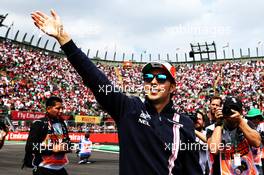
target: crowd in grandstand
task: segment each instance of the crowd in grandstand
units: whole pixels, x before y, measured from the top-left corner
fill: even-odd
[[[236,95],[242,98],[246,110],[253,106],[258,107],[263,107],[263,91],[264,93],[263,84],[263,76],[264,60],[260,61],[230,62],[199,64],[190,64],[182,65],[178,66],[177,71],[177,91],[174,97],[175,105],[176,109],[179,105],[181,111],[193,112],[196,109],[201,109],[206,107],[205,103],[209,101],[207,100],[211,93],[217,93],[220,95],[224,96],[229,94]]]
[[[99,106],[90,90],[84,86],[80,77],[66,60],[66,58],[55,56],[47,52],[31,49],[27,49],[17,45],[10,41],[1,41],[0,46],[0,104],[7,106],[10,110],[33,111],[44,111],[43,105],[46,98],[55,95],[62,97],[65,105],[64,112],[67,116],[76,114],[106,117],[107,115]],[[206,108],[210,94],[215,93],[222,95],[232,94],[240,96],[243,100],[246,111],[253,106],[263,109],[264,78],[263,78],[264,60],[257,61],[245,61],[241,62],[235,61],[197,64],[185,64],[177,65],[176,91],[173,100],[177,111],[182,112],[193,112],[197,109]],[[124,91],[142,96],[144,91],[138,92],[132,92],[139,89],[142,83],[141,72],[142,65],[138,64],[132,65],[132,68],[123,67],[123,65],[115,66],[108,64],[96,63],[99,68],[103,71],[116,87],[123,87]]]

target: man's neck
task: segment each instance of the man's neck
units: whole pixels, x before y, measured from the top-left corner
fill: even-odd
[[[201,127],[197,128],[195,128],[197,131],[202,132],[203,130],[203,128]]]
[[[167,98],[165,102],[163,101],[160,103],[153,103],[153,105],[158,113],[160,113],[170,101],[169,97],[168,100]]]
[[[58,121],[60,119],[58,117],[54,117],[47,114],[48,119],[51,121]]]

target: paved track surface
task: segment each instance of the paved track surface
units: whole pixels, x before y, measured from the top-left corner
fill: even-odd
[[[91,164],[88,164],[78,165],[78,158],[75,153],[68,154],[68,156],[70,163],[66,166],[66,170],[67,170],[69,175],[118,175],[119,154],[100,152],[94,151],[90,160],[95,162]],[[30,168],[24,168],[22,171],[21,168],[22,160],[24,156],[24,145],[7,145],[6,143],[0,151],[0,175],[31,175],[32,173]]]

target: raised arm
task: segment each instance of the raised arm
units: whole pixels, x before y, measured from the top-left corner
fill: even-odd
[[[233,114],[234,113],[231,117],[232,118],[238,122],[238,126],[243,133],[245,137],[250,145],[255,147],[259,147],[261,143],[261,137],[259,133],[254,129],[253,130],[254,126],[253,123],[249,123],[245,120],[244,121],[243,117],[238,111],[232,110]],[[250,126],[249,124],[250,124],[252,125]]]
[[[215,129],[214,127],[212,134],[211,131],[208,131],[207,134],[207,143],[209,147],[209,151],[213,154],[218,154],[219,152],[220,145],[222,142],[222,137],[223,119],[222,108],[218,107],[215,114],[216,123],[215,124]]]
[[[219,149],[222,139],[222,126],[216,126],[213,132],[211,137],[208,138],[207,143],[209,147],[209,151],[213,154],[217,154],[219,153]]]
[[[205,135],[201,132],[200,132],[197,130],[194,131],[196,136],[205,143],[207,143],[206,135]]]
[[[261,143],[261,139],[260,135],[256,130],[251,128],[247,123],[245,120],[242,120],[240,124],[239,123],[239,127],[248,141],[248,142],[251,146],[258,147],[259,147]]]
[[[41,12],[37,11],[32,13],[31,15],[35,25],[45,33],[53,37],[58,40],[62,47],[69,61],[73,66],[78,73],[82,78],[85,85],[89,87],[94,94],[96,99],[103,108],[117,121],[118,121],[121,114],[122,109],[128,106],[129,98],[115,88],[108,79],[103,72],[98,69],[91,61],[74,43],[69,35],[65,30],[59,16],[58,16],[54,10],[51,10],[51,17]]]

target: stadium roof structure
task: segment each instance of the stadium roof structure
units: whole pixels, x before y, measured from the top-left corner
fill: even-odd
[[[218,58],[215,41],[209,44],[206,42],[202,44],[199,43],[195,44],[191,44],[191,50],[188,55],[187,53],[178,54],[177,49],[175,54],[171,56],[168,53],[164,55],[159,54],[155,56],[149,52],[148,55],[144,55],[144,60],[142,53],[140,55],[132,53],[132,54],[114,52],[113,56],[106,51],[96,50],[96,54],[92,55],[90,49],[86,50],[86,55],[94,61],[99,62],[107,62],[111,64],[123,64],[124,61],[129,61],[133,63],[142,64],[155,60],[165,60],[168,62],[175,64],[183,64],[202,63],[220,61],[232,61],[239,60],[237,61],[246,60],[257,60],[264,59],[264,54],[260,55],[258,46],[256,48],[256,52],[254,52],[255,49],[248,48],[246,53],[244,53],[241,48],[239,54],[234,54],[237,53],[234,49],[228,49],[229,54],[231,52],[231,56],[226,57],[225,50],[223,50],[223,55]],[[54,54],[60,57],[64,57],[65,56],[63,52],[60,48],[58,42],[52,40],[37,36],[22,32],[18,30],[13,32],[14,34],[9,35],[12,28],[13,29],[12,25],[10,25],[5,32],[4,36],[0,35],[0,40],[7,40],[11,41],[28,48],[39,49],[44,52],[48,54]],[[4,22],[4,19],[8,14],[4,15],[0,15],[0,22],[2,17]],[[23,35],[22,40],[20,38],[21,34]],[[119,59],[115,58],[119,57]]]
[[[193,61],[198,61],[198,60],[203,61],[207,61],[211,59],[209,58],[213,59],[217,59],[216,45],[215,42],[213,42],[210,44],[209,45],[206,41],[205,44],[203,44],[197,43],[196,45],[191,43],[190,46],[191,44],[191,50],[189,54],[190,57],[193,58]],[[197,56],[199,56],[199,59],[197,60]]]
[[[6,27],[8,26],[3,24],[3,23],[6,18],[8,15],[8,13],[4,15],[0,15],[0,27]]]

